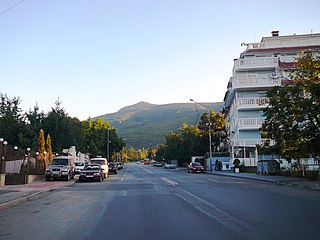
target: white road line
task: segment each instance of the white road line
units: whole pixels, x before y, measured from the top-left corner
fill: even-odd
[[[170,184],[174,186],[180,185],[179,184],[170,179],[169,179],[165,177],[161,177],[161,179]]]
[[[152,174],[153,174],[155,173],[145,168],[143,168],[144,170]]]
[[[218,182],[218,181],[214,179],[208,178],[209,181]]]

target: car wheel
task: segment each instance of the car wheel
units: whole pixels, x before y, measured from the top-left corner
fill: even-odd
[[[66,178],[66,181],[69,181],[71,178],[70,174],[68,174]]]

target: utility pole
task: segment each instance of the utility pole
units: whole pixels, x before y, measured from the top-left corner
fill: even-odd
[[[200,103],[195,101],[192,99],[190,99],[190,101],[196,103],[194,104],[198,104],[202,106],[208,110],[209,118],[209,123],[208,128],[209,134],[208,132],[209,138],[209,152],[210,164],[210,168],[209,168],[212,173],[212,145],[211,128],[211,109],[204,105]]]

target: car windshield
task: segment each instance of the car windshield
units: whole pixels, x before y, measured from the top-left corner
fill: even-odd
[[[98,165],[87,165],[87,167],[86,165],[84,169],[87,170],[99,170],[100,168],[100,166]]]
[[[66,165],[64,166],[68,165],[68,159],[53,159],[51,163],[53,165]]]
[[[105,160],[91,160],[91,163],[100,164],[101,165],[105,165]]]
[[[81,163],[77,162],[76,161],[75,166],[84,166],[84,163]]]
[[[201,166],[201,164],[197,162],[193,162],[192,165],[193,166]]]

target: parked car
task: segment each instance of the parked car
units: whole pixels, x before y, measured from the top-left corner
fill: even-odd
[[[118,170],[124,169],[123,168],[123,164],[120,162],[116,162]]]
[[[164,165],[165,169],[175,169],[176,167],[176,165],[172,163],[167,163]]]
[[[98,181],[102,182],[104,178],[104,174],[100,164],[87,164],[80,173],[79,180],[80,181]]]
[[[75,162],[75,174],[80,174],[80,171],[85,167],[85,163],[83,162]]]
[[[117,174],[117,172],[118,168],[117,163],[113,162],[110,162],[109,165],[109,173],[112,172],[115,174]]]
[[[108,175],[108,169],[109,171],[108,162],[106,158],[99,157],[94,158],[90,159],[90,163],[93,164],[98,164],[100,165],[102,170],[104,174],[104,178],[106,179]]]
[[[75,174],[74,169],[74,161],[72,157],[68,156],[59,156],[61,157],[57,157],[53,158],[50,164],[46,169],[45,173],[45,177],[46,181],[50,181],[52,179],[64,179],[68,181],[73,178]]]
[[[204,173],[204,167],[198,162],[191,162],[188,166],[188,173],[193,172],[191,173],[199,172]]]
[[[162,167],[162,163],[160,162],[155,162],[154,161],[153,166],[158,167]]]

